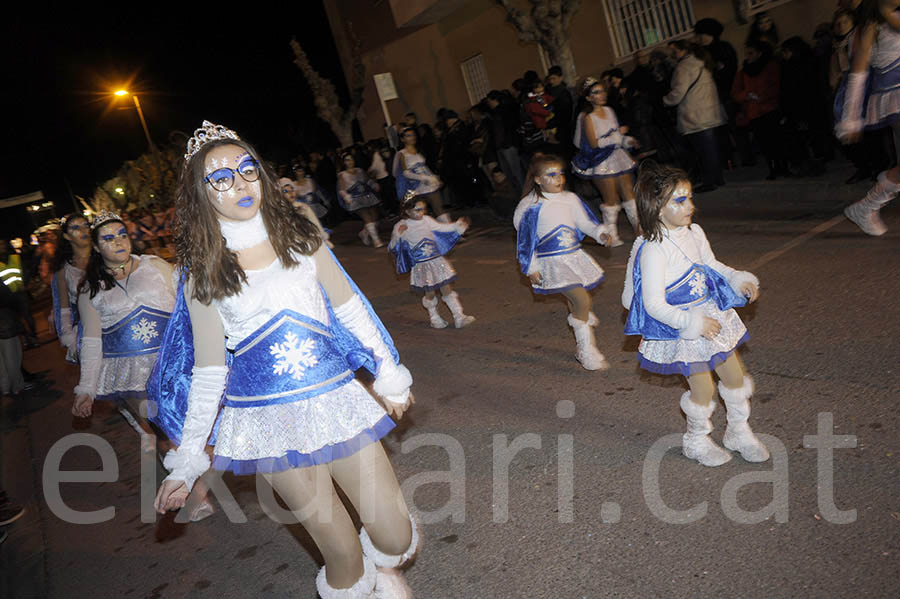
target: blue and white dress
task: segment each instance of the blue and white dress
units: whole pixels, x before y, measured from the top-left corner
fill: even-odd
[[[376,193],[376,185],[361,168],[355,168],[351,171],[340,171],[338,178],[338,196],[343,207],[349,212],[354,212],[363,208],[375,206],[380,204],[380,199]]]
[[[453,223],[441,223],[426,214],[421,220],[403,219],[396,224],[393,230],[389,248],[395,257],[397,273],[403,274],[410,271],[410,285],[413,291],[420,293],[435,290],[456,280],[456,272],[444,255],[451,251],[467,227],[460,221]],[[397,232],[401,225],[406,225],[407,229],[402,233]]]
[[[317,218],[321,219],[327,214],[329,202],[322,191],[312,178],[307,176],[300,182],[295,182],[295,189],[297,194],[295,202],[295,206],[299,203],[309,206]]]
[[[712,370],[724,361],[749,338],[746,328],[733,308],[746,305],[746,300],[738,289],[744,281],[759,282],[750,272],[734,270],[715,259],[705,234],[698,224],[671,230],[663,229],[663,240],[650,243],[640,236],[634,243],[627,267],[622,302],[629,312],[625,328],[625,335],[639,335],[643,337],[639,347],[639,362],[644,369],[661,374],[681,374],[685,376]],[[719,333],[713,340],[700,336],[704,316],[717,320],[722,327]]]
[[[146,385],[157,356],[174,304],[174,290],[172,284],[152,262],[161,259],[150,255],[131,256],[140,263],[126,280],[119,281],[111,289],[101,290],[90,300],[99,315],[102,328],[102,360],[94,400],[114,400],[146,397]]]
[[[876,129],[897,124],[900,119],[900,33],[887,23],[878,25],[876,38],[872,46],[866,84],[848,92],[848,77],[844,78],[835,96],[835,120],[838,124],[835,129],[841,134],[841,121],[852,123],[861,121],[862,127],[866,129]]]
[[[441,185],[439,178],[429,169],[423,156],[419,153],[412,154],[401,148],[395,155],[392,171],[396,181],[396,188],[398,199],[402,202],[405,198],[407,192],[412,191],[417,195],[423,195],[434,192],[440,189]]]
[[[588,206],[574,193],[564,191],[557,193],[542,193],[540,198],[533,192],[522,199],[515,210],[513,222],[517,232],[517,255],[523,274],[528,275],[539,272],[542,278],[541,284],[532,284],[534,293],[545,294],[559,293],[579,286],[590,290],[604,280],[604,270],[581,247],[581,240],[587,235],[599,241],[600,236],[607,232],[607,227],[599,222]]]
[[[579,150],[573,158],[571,164],[573,172],[576,176],[587,179],[596,179],[618,176],[635,171],[637,165],[626,149],[636,144],[634,138],[622,134],[614,110],[607,106],[603,118],[594,113],[582,114],[577,120],[575,133],[573,139],[574,144]],[[583,130],[585,117],[591,119],[598,142],[598,148],[592,148]]]

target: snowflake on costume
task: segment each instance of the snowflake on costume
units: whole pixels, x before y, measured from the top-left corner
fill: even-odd
[[[575,235],[570,229],[565,229],[560,232],[557,238],[561,245],[565,247],[569,247],[575,245],[576,241]]]
[[[285,343],[276,343],[270,346],[270,354],[276,357],[277,361],[273,365],[273,374],[282,375],[288,373],[296,380],[302,380],[306,369],[316,366],[319,359],[312,353],[315,348],[315,341],[307,338],[298,344],[298,336],[289,332],[285,334]]]
[[[146,318],[141,318],[139,322],[131,326],[132,336],[132,340],[141,340],[144,344],[148,344],[154,338],[158,337],[160,333],[156,330],[157,322],[148,321]]]
[[[690,281],[691,291],[691,295],[695,295],[699,296],[703,295],[706,288],[706,276],[699,272],[695,272],[693,276]]]
[[[435,253],[436,249],[432,245],[426,244],[420,248],[420,253],[425,257],[430,257]]]

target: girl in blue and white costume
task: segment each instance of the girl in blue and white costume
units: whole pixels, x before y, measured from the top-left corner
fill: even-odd
[[[401,202],[405,202],[408,192],[412,191],[426,201],[438,221],[448,224],[452,222],[450,215],[443,207],[440,192],[443,183],[439,177],[433,173],[427,165],[424,156],[417,150],[417,135],[415,127],[406,127],[400,131],[401,142],[405,145],[395,154],[392,170],[396,183],[397,198]]]
[[[320,211],[315,210],[317,206],[322,206],[319,204],[311,203],[305,199],[301,199],[297,185],[294,181],[286,177],[283,177],[278,180],[279,187],[282,194],[292,205],[294,209],[302,214],[316,225],[319,230],[319,234],[326,243],[330,249],[334,247],[330,240],[330,230],[325,229],[320,220]],[[311,182],[311,179],[305,179]]]
[[[638,146],[636,140],[626,134],[628,129],[620,126],[614,110],[607,105],[607,91],[602,81],[588,77],[583,86],[587,111],[578,116],[573,141],[578,151],[571,161],[573,173],[578,177],[590,180],[602,196],[601,210],[604,222],[609,227],[610,247],[622,246],[617,230],[617,217],[620,209],[624,209],[635,233],[640,233],[633,191],[633,173],[637,165],[626,149]]]
[[[749,399],[753,391],[753,381],[745,372],[736,348],[748,338],[746,329],[733,307],[742,306],[758,297],[759,285],[757,278],[749,272],[735,270],[716,260],[703,230],[691,222],[694,208],[688,175],[680,169],[648,163],[641,166],[636,189],[639,215],[644,233],[634,243],[627,267],[622,303],[629,311],[625,329],[625,335],[642,335],[639,351],[641,367],[658,374],[681,374],[687,378],[691,390],[681,396],[681,407],[687,418],[687,431],[683,437],[683,454],[707,466],[718,466],[730,460],[732,456],[709,437],[712,427],[710,417],[715,408],[715,389],[711,373],[714,369],[720,380],[718,388],[727,409],[728,424],[724,438],[725,448],[740,452],[746,461],[759,462],[769,459],[768,450],[755,436],[747,423],[750,411]]]
[[[311,535],[326,561],[315,582],[322,599],[411,596],[401,576],[394,568],[410,559],[418,540],[394,472],[379,440],[395,426],[386,410],[353,376],[361,364],[375,373],[374,389],[391,414],[399,418],[412,401],[410,372],[400,364],[391,340],[367,302],[322,242],[313,223],[296,213],[279,192],[274,175],[252,147],[228,129],[205,122],[189,141],[176,202],[178,259],[185,276],[152,385],[160,400],[158,423],[181,443],[165,460],[172,473],[159,489],[155,505],[160,512],[183,505],[189,489],[211,463],[204,451],[216,422],[213,468],[243,475],[262,473]],[[334,488],[332,478],[352,502],[364,525],[360,536]]]
[[[352,152],[346,151],[341,157],[344,168],[338,175],[338,194],[339,200],[346,211],[356,213],[364,221],[364,226],[359,235],[364,244],[379,248],[384,245],[378,236],[377,225],[378,221],[380,200],[377,194],[379,190],[378,184],[370,178],[364,170],[356,166]]]
[[[77,304],[78,288],[85,272],[91,252],[91,242],[90,225],[85,217],[77,213],[71,213],[60,220],[61,238],[56,250],[54,275],[51,284],[53,311],[53,324],[61,345],[66,349],[66,361],[73,363],[78,363],[78,325],[79,321]]]
[[[450,286],[456,279],[456,271],[443,256],[451,251],[469,225],[468,219],[462,218],[451,224],[440,223],[426,214],[426,201],[409,190],[403,207],[406,217],[395,225],[388,248],[395,256],[397,273],[410,272],[410,289],[419,294],[423,294],[422,303],[428,312],[431,326],[438,329],[447,328],[447,322],[439,315],[436,291],[440,290],[444,302],[451,310],[456,328],[462,328],[474,322],[475,318],[464,313],[457,293]]]
[[[575,194],[565,190],[564,163],[558,156],[537,153],[532,159],[526,178],[532,188],[519,203],[514,213],[513,222],[517,232],[517,255],[523,274],[529,277],[534,292],[540,294],[561,293],[566,297],[569,310],[568,323],[573,328],[577,344],[576,357],[586,370],[599,370],[608,368],[607,362],[596,346],[592,329],[598,322],[591,310],[592,299],[588,292],[604,280],[604,271],[581,247],[581,241],[586,234],[605,246],[609,239],[607,226],[599,222],[584,202]]]
[[[864,129],[893,128],[895,139],[900,139],[900,0],[863,0],[856,10],[856,34],[853,40],[851,70],[844,82],[846,87],[839,89],[835,99],[836,122],[835,133],[845,144],[858,141]],[[900,164],[879,174],[877,181],[864,198],[847,207],[843,213],[869,235],[879,236],[888,231],[879,214],[880,209],[900,193]]]

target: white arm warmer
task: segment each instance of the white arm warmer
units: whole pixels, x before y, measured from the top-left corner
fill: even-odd
[[[698,246],[700,252],[701,260],[706,264],[715,270],[727,279],[733,291],[739,295],[743,295],[740,286],[746,282],[753,282],[758,288],[759,282],[756,276],[747,271],[739,271],[724,264],[716,259],[705,233],[699,225],[694,224],[690,227],[694,237],[699,241]]]
[[[80,377],[78,385],[74,389],[75,395],[88,394],[92,399],[95,397],[102,360],[102,339],[95,337],[84,337],[82,340],[80,362]]]
[[[355,293],[352,298],[343,304],[335,308],[334,312],[341,324],[345,327],[367,348],[373,352],[378,361],[378,369],[373,387],[376,393],[393,403],[404,405],[408,402],[409,394],[409,389],[412,383],[412,378],[407,368],[401,364],[396,364],[390,351],[369,315],[359,296]]]
[[[59,324],[61,333],[59,337],[59,340],[62,346],[68,348],[75,343],[76,337],[76,331],[75,331],[71,321],[71,308],[61,308],[60,313],[60,318],[61,322]]]
[[[190,491],[195,482],[210,466],[210,461],[205,448],[219,409],[219,404],[225,388],[228,369],[224,366],[193,367],[187,408],[180,447],[167,452],[163,464],[171,473],[165,480],[182,480]]]
[[[862,130],[863,124],[861,116],[863,112],[862,106],[865,93],[865,86],[868,72],[852,72],[847,74],[847,82],[841,119],[835,126],[835,134],[839,139]]]

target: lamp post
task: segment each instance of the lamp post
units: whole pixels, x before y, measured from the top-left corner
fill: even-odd
[[[155,152],[156,150],[155,146],[150,136],[149,132],[141,107],[139,100],[137,95],[131,94],[141,123],[151,152]],[[121,89],[114,92],[114,96],[122,97],[130,94],[129,92],[123,89]]]

